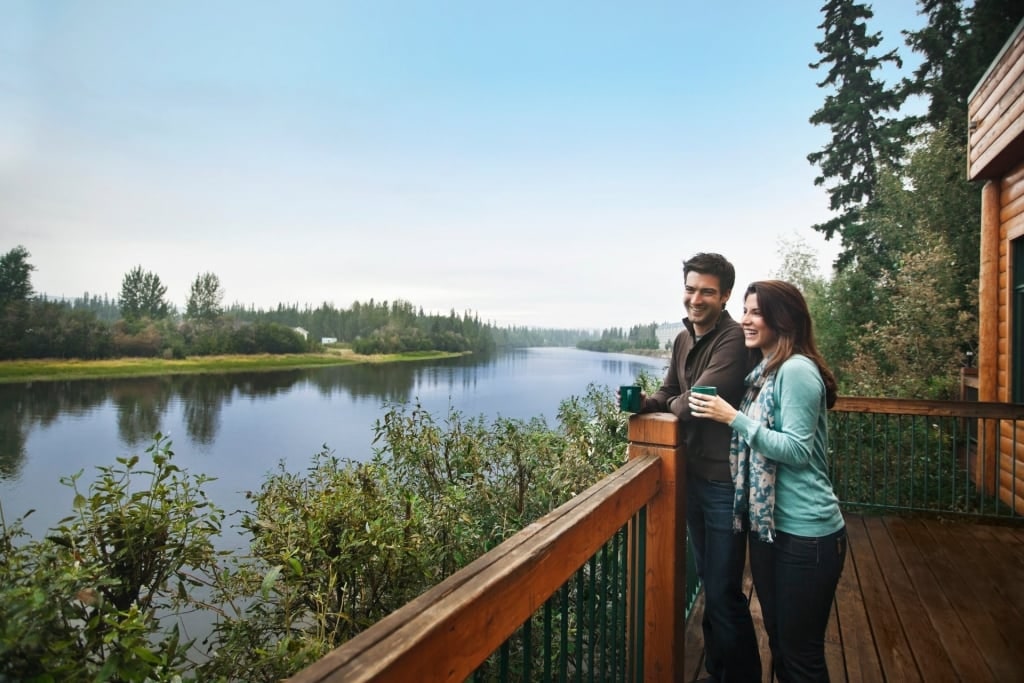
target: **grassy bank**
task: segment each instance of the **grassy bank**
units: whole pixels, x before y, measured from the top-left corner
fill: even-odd
[[[235,372],[243,371],[250,372],[321,367],[359,363],[380,363],[453,357],[461,354],[438,352],[422,352],[365,356],[356,354],[349,349],[331,349],[321,353],[272,355],[268,354],[195,357],[177,360],[146,358],[128,358],[92,361],[72,360],[24,360],[0,362],[0,383],[169,375]]]

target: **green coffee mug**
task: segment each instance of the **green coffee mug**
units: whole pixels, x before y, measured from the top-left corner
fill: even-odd
[[[694,393],[714,396],[717,395],[717,391],[716,387],[710,386],[699,385],[691,387],[691,392]]]
[[[641,403],[641,387],[638,385],[625,385],[619,387],[619,406],[622,411],[635,413],[640,411]]]

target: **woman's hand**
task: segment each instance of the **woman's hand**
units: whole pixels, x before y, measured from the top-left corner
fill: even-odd
[[[695,393],[691,391],[689,395],[689,403],[691,414],[695,417],[708,419],[727,424],[731,423],[738,411],[720,396]]]

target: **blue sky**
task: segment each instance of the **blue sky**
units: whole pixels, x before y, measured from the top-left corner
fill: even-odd
[[[0,0],[0,254],[21,243],[30,251],[35,289],[52,296],[118,295],[123,275],[137,265],[158,274],[180,309],[197,274],[213,271],[220,279],[228,302],[274,307],[278,302],[349,307],[353,301],[405,299],[429,312],[472,311],[499,325],[605,328],[681,318],[682,259],[698,251],[720,251],[736,264],[738,288],[779,268],[778,241],[802,238],[828,265],[837,250],[808,227],[829,217],[826,196],[805,156],[825,145],[830,133],[807,122],[825,96],[812,69],[823,0],[626,2],[549,0],[533,2],[427,1]],[[873,29],[914,64],[898,33],[923,25],[913,0],[876,1]]]

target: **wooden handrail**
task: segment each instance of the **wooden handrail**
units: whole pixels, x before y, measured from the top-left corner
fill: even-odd
[[[1024,419],[1024,404],[972,401],[923,400],[874,397],[844,397],[840,396],[832,410],[836,412],[850,412],[884,414],[919,415],[929,415],[950,417],[988,419]]]
[[[677,514],[682,507],[675,499],[677,473],[681,471],[674,416],[644,415],[630,418],[630,460],[626,465],[512,537],[289,679],[292,683],[391,681],[463,681],[482,663],[574,573],[645,505],[649,506],[647,556],[674,573],[685,566],[685,553],[681,558],[665,557],[685,537],[676,530],[686,519],[663,519],[664,514]],[[648,587],[645,650],[679,644],[678,651],[645,653],[646,671],[666,673],[674,680],[682,669],[683,628],[666,639],[662,631],[683,622],[684,614],[669,611],[684,601],[685,575],[664,576],[648,564],[646,577]]]

